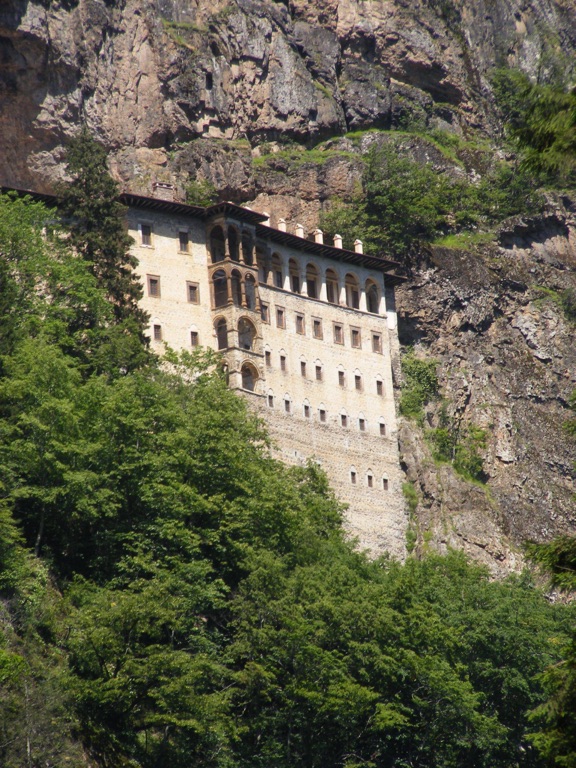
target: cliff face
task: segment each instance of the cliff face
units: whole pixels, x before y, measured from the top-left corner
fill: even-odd
[[[0,9],[0,134],[7,149],[0,159],[0,176],[5,184],[45,188],[61,173],[62,145],[81,119],[112,149],[119,177],[146,187],[152,175],[170,175],[170,152],[182,142],[205,135],[253,141],[291,137],[306,141],[370,126],[391,127],[417,122],[465,131],[473,126],[489,133],[497,131],[486,74],[495,64],[518,64],[533,76],[553,68],[570,69],[576,38],[576,9],[570,0],[466,0],[289,0],[280,3],[269,0],[134,0],[7,0]]]
[[[180,190],[189,178],[209,178],[224,199],[250,203],[256,208],[312,228],[328,200],[350,195],[362,177],[361,147],[342,134],[364,128],[435,128],[496,139],[500,132],[487,76],[493,67],[507,63],[521,67],[533,77],[545,77],[553,71],[569,75],[576,43],[576,7],[571,0],[267,0],[59,0],[7,0],[0,8],[0,183],[49,191],[63,172],[63,146],[82,120],[110,149],[112,170],[125,187],[150,195],[152,180],[173,181]],[[487,486],[464,482],[448,464],[435,464],[425,430],[439,424],[441,404],[430,405],[424,430],[407,422],[401,432],[401,448],[405,470],[420,497],[415,522],[419,548],[461,546],[500,572],[518,566],[520,541],[575,530],[573,450],[562,430],[576,378],[574,330],[554,299],[565,287],[576,287],[576,215],[568,200],[562,200],[539,220],[510,222],[495,244],[466,251],[434,249],[412,266],[410,282],[398,290],[401,339],[438,360],[446,416],[455,427],[472,423],[486,431],[488,441],[482,450]],[[324,138],[327,152],[318,162],[308,162],[304,153],[281,151],[287,138],[309,144]],[[413,145],[410,154],[424,161],[443,164],[431,145]]]

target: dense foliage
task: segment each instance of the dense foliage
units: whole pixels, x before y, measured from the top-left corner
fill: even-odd
[[[178,768],[191,765],[218,768],[379,766],[434,768],[540,766],[544,763],[528,740],[528,713],[544,701],[544,683],[536,676],[558,660],[575,612],[570,607],[550,605],[526,575],[492,583],[487,572],[456,553],[401,564],[384,559],[371,563],[343,537],[340,509],[318,467],[286,469],[270,458],[262,426],[226,386],[215,357],[200,353],[160,366],[148,356],[130,370],[123,366],[123,350],[108,343],[115,315],[88,262],[74,256],[56,233],[43,240],[40,228],[54,216],[31,202],[0,198],[0,252],[3,262],[2,303],[9,310],[0,381],[0,588],[1,602],[0,645],[0,762],[7,767],[83,764],[83,750],[105,768]],[[106,348],[107,368],[93,364]],[[430,390],[435,371],[424,376]]]
[[[355,238],[362,239],[367,249],[373,252],[383,252],[391,256],[404,256],[422,244],[453,233],[469,232],[512,216],[542,210],[542,200],[537,191],[534,177],[528,172],[503,162],[497,163],[479,180],[471,181],[464,174],[456,177],[427,163],[423,165],[400,153],[391,135],[389,143],[375,142],[366,154],[362,188],[354,198],[336,205],[323,215],[320,227],[332,237],[336,232],[342,235],[345,247],[352,248]]]

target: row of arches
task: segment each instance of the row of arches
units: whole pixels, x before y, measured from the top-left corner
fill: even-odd
[[[254,311],[260,311],[260,302],[254,275],[235,269],[228,270],[218,269],[212,273],[213,306],[217,309],[231,304]]]
[[[313,262],[308,262],[302,265],[293,257],[289,258],[287,264],[279,253],[275,252],[271,254],[256,246],[250,234],[242,232],[232,225],[223,226],[217,225],[210,230],[209,239],[209,247],[211,264],[217,264],[228,261],[244,266],[257,268],[259,282],[314,299],[323,300],[333,304],[345,306],[375,314],[381,314],[383,310],[381,292],[375,280],[369,277],[362,284],[360,280],[353,272],[348,272],[341,278],[333,267],[322,270]],[[232,291],[232,300],[236,301]],[[229,291],[226,300],[230,299]],[[214,273],[214,281],[218,273]]]
[[[214,326],[218,350],[226,350],[231,346],[229,336],[230,331],[237,330],[238,342],[237,346],[241,349],[248,351],[256,351],[256,344],[258,336],[256,327],[250,319],[245,317],[240,318],[235,329],[229,328],[226,318],[220,317],[215,319]]]

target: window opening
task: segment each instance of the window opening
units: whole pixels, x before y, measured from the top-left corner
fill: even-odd
[[[276,321],[277,327],[281,328],[285,328],[285,313],[283,308],[276,307]]]
[[[252,322],[245,318],[241,318],[238,324],[238,339],[240,348],[246,350],[253,350],[256,337],[257,336],[256,329]]]
[[[271,352],[267,350],[266,352],[265,350],[265,362],[267,367],[270,367],[271,365]]]
[[[148,275],[148,296],[159,298],[160,296],[160,277],[156,276]]]
[[[310,406],[306,404],[304,406],[304,417],[306,418],[310,418]]]
[[[274,399],[273,395],[268,395],[268,407],[270,408],[274,408]]]
[[[281,355],[280,358],[280,363],[281,371],[286,372],[286,357],[285,355]]]
[[[187,282],[187,298],[189,303],[198,304],[199,302],[199,285],[191,282]]]
[[[350,473],[350,478],[351,484],[353,484],[355,485],[357,481],[357,473],[353,470],[351,470]]]
[[[216,330],[217,342],[218,350],[228,349],[228,337],[227,324],[225,319],[220,319],[216,325]]]
[[[362,389],[362,379],[360,375],[355,375],[355,389],[359,391],[363,390]]]
[[[364,418],[359,418],[359,430],[363,432],[365,431],[366,427],[366,422]]]
[[[191,343],[191,347],[197,347],[199,344],[199,333],[196,331],[191,331],[190,334]]]
[[[319,409],[319,418],[320,422],[325,423],[326,421],[326,413],[325,409]]]
[[[334,338],[334,342],[338,344],[343,344],[344,342],[343,330],[343,326],[339,324],[334,324],[333,328]]]
[[[379,425],[379,432],[381,436],[385,436],[386,434],[386,428],[385,423],[381,421]]]
[[[256,371],[252,366],[246,364],[243,365],[241,370],[242,382],[242,388],[249,391],[254,391],[255,387],[255,383],[258,377]]]
[[[387,478],[383,478],[382,483],[383,489],[384,491],[388,491],[389,487],[389,482]]]
[[[296,332],[299,334],[304,334],[305,332],[305,323],[304,316],[297,313],[296,318]]]
[[[141,244],[144,246],[151,246],[151,239],[152,229],[151,225],[147,224],[141,224]]]
[[[322,381],[323,377],[323,375],[322,366],[318,365],[316,365],[315,370],[315,376],[317,381]]]
[[[353,348],[361,348],[361,333],[359,329],[352,328],[351,331],[351,344]]]
[[[347,427],[348,425],[348,418],[346,414],[341,414],[341,426],[343,427]]]
[[[284,402],[285,408],[285,412],[287,413],[291,413],[291,402],[289,399],[285,399]]]
[[[321,339],[323,338],[322,329],[322,323],[320,319],[313,319],[313,337],[317,339]]]
[[[376,382],[376,391],[377,395],[382,396],[383,394],[383,383],[379,378]]]
[[[366,293],[367,308],[370,313],[378,314],[379,310],[379,296],[377,286],[373,283],[367,284]]]
[[[381,334],[377,333],[372,333],[372,351],[376,353],[382,353],[382,339]]]
[[[186,231],[179,231],[179,252],[189,253],[189,233]]]
[[[269,305],[265,303],[261,302],[261,318],[263,322],[268,323],[270,322],[270,318]]]
[[[345,387],[345,375],[344,371],[338,371],[338,382],[341,387]]]
[[[372,488],[373,486],[373,477],[370,473],[368,476],[367,474],[367,483],[368,487]]]
[[[215,307],[219,307],[226,306],[228,302],[228,297],[227,280],[225,272],[222,270],[218,270],[213,275],[213,286]]]
[[[300,365],[302,378],[303,377],[306,377],[306,363],[307,362],[301,361]]]
[[[155,341],[161,341],[162,339],[162,329],[161,325],[157,324],[154,324],[153,329],[153,336]]]

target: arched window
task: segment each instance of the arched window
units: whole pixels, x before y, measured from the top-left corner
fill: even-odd
[[[319,275],[318,270],[314,264],[308,264],[306,270],[307,291],[309,297],[314,299],[318,298],[319,294]]]
[[[242,238],[242,254],[245,265],[252,266],[253,264],[253,249],[251,240],[249,236],[245,235]]]
[[[221,307],[226,305],[228,301],[227,280],[226,273],[222,270],[217,270],[213,274],[214,304],[215,307]]]
[[[241,279],[241,275],[239,271],[233,270],[231,274],[231,282],[233,303],[238,306],[241,306],[242,302]]]
[[[258,378],[258,374],[255,367],[248,363],[243,364],[241,369],[242,383],[242,388],[249,391],[253,392],[255,388],[255,383]]]
[[[210,251],[212,263],[216,263],[224,260],[225,256],[225,249],[224,234],[222,228],[219,226],[215,226],[210,233]]]
[[[297,262],[293,259],[289,259],[289,265],[290,285],[292,292],[296,293],[300,293],[300,274]]]
[[[366,281],[366,295],[367,309],[369,313],[379,314],[379,305],[380,301],[378,289],[375,283],[371,281]]]
[[[256,337],[256,329],[252,322],[246,318],[240,318],[238,325],[238,331],[239,345],[241,349],[249,350],[253,350]]]
[[[228,227],[228,244],[229,248],[230,256],[233,261],[238,262],[239,260],[239,249],[238,236],[237,231],[232,227]]]
[[[256,293],[254,277],[252,275],[248,274],[245,281],[246,304],[248,309],[254,310],[256,306]]]
[[[335,271],[331,269],[326,269],[326,282],[327,298],[328,302],[335,304],[339,304],[339,286],[338,279],[337,275]]]
[[[217,339],[217,345],[219,350],[223,350],[228,348],[228,335],[227,324],[225,319],[221,318],[215,322],[215,327]]]
[[[279,288],[283,288],[283,268],[282,261],[279,255],[275,253],[276,254],[272,254],[271,265],[273,276],[273,283],[275,287]]]
[[[346,299],[346,305],[351,308],[358,309],[359,307],[359,300],[360,294],[358,281],[356,277],[349,273],[345,277]]]
[[[369,488],[373,488],[374,486],[374,477],[373,473],[371,469],[368,469],[366,476],[366,483]]]

